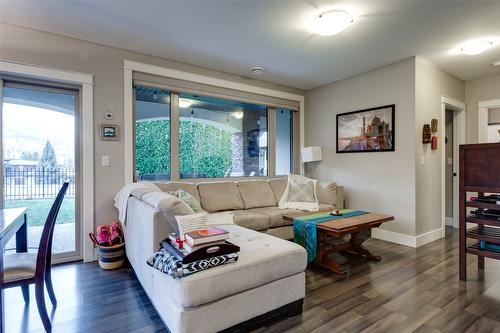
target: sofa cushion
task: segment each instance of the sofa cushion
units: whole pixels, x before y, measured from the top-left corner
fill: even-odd
[[[259,231],[266,230],[270,227],[270,219],[267,215],[247,210],[239,210],[234,212],[233,220],[235,224],[247,228]]]
[[[244,207],[242,199],[235,182],[207,182],[207,183],[198,183],[198,190],[200,197],[200,202],[204,210],[211,212],[243,209]]]
[[[319,202],[325,204],[334,205],[336,204],[337,196],[337,184],[336,182],[328,181],[318,181],[316,187],[317,198]]]
[[[297,210],[291,209],[280,209],[277,207],[262,207],[258,208],[253,208],[245,211],[265,215],[269,217],[270,223],[270,228],[274,228],[288,225],[292,225],[292,223],[287,221],[283,220],[282,216],[287,213],[293,212]]]
[[[278,178],[276,179],[271,179],[268,181],[273,192],[276,202],[280,201],[286,188],[287,184],[287,178]]]
[[[319,203],[319,210],[321,211],[325,211],[332,210],[336,207],[333,205],[321,203]]]
[[[268,181],[264,180],[260,180],[258,181],[241,181],[237,182],[238,189],[240,193],[245,209],[253,208],[258,207],[263,207],[276,206],[277,202]]]
[[[181,189],[187,192],[193,196],[196,200],[200,201],[200,197],[198,191],[197,185],[193,183],[183,182],[159,182],[153,184],[157,185],[162,191],[167,192],[172,192]]]
[[[239,258],[236,263],[218,266],[180,279],[174,279],[160,272],[154,274],[155,281],[158,291],[163,293],[164,297],[170,298],[178,307],[191,308],[214,301],[287,277],[303,272],[307,265],[306,251],[300,246],[292,242],[234,225],[222,227],[230,232],[230,241],[240,247]],[[149,270],[154,271],[154,268],[147,266]]]

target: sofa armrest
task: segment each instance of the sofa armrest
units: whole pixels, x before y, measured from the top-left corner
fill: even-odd
[[[137,275],[141,275],[147,265],[146,261],[154,252],[158,251],[160,242],[167,237],[169,233],[174,232],[170,224],[166,222],[164,215],[157,209],[140,200],[135,197],[128,198],[127,216],[124,228],[126,248],[126,254]]]
[[[340,209],[344,209],[345,208],[344,195],[344,187],[342,186],[337,186],[337,191],[336,204],[336,208]]]

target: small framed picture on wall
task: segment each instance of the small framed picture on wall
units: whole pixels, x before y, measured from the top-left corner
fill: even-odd
[[[101,140],[104,141],[118,141],[119,139],[119,127],[118,125],[106,124],[101,124],[100,126],[101,136]]]

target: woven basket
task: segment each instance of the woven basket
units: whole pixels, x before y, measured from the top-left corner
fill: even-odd
[[[108,270],[119,268],[123,266],[125,258],[125,243],[121,243],[123,244],[119,244],[111,246],[98,246],[98,261],[101,268]]]

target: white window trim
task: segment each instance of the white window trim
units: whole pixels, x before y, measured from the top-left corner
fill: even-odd
[[[124,181],[126,185],[133,180],[134,170],[133,135],[134,131],[133,106],[133,71],[149,74],[184,80],[219,87],[232,89],[252,93],[281,98],[299,102],[300,106],[300,131],[299,135],[300,139],[300,148],[304,148],[304,124],[305,102],[304,96],[268,88],[260,87],[244,83],[227,80],[180,70],[176,69],[143,63],[124,59],[124,126],[123,130],[124,148]],[[303,174],[303,165],[301,162],[300,167],[300,173]]]
[[[4,60],[0,60],[0,71],[7,74],[51,81],[81,85],[81,117],[82,127],[81,158],[82,162],[81,179],[81,223],[82,225],[81,240],[83,255],[83,260],[87,262],[95,260],[93,245],[83,236],[94,231],[94,173],[93,166],[94,162],[93,147],[94,143],[93,109],[93,75],[85,73],[81,73],[27,64],[22,64]]]

